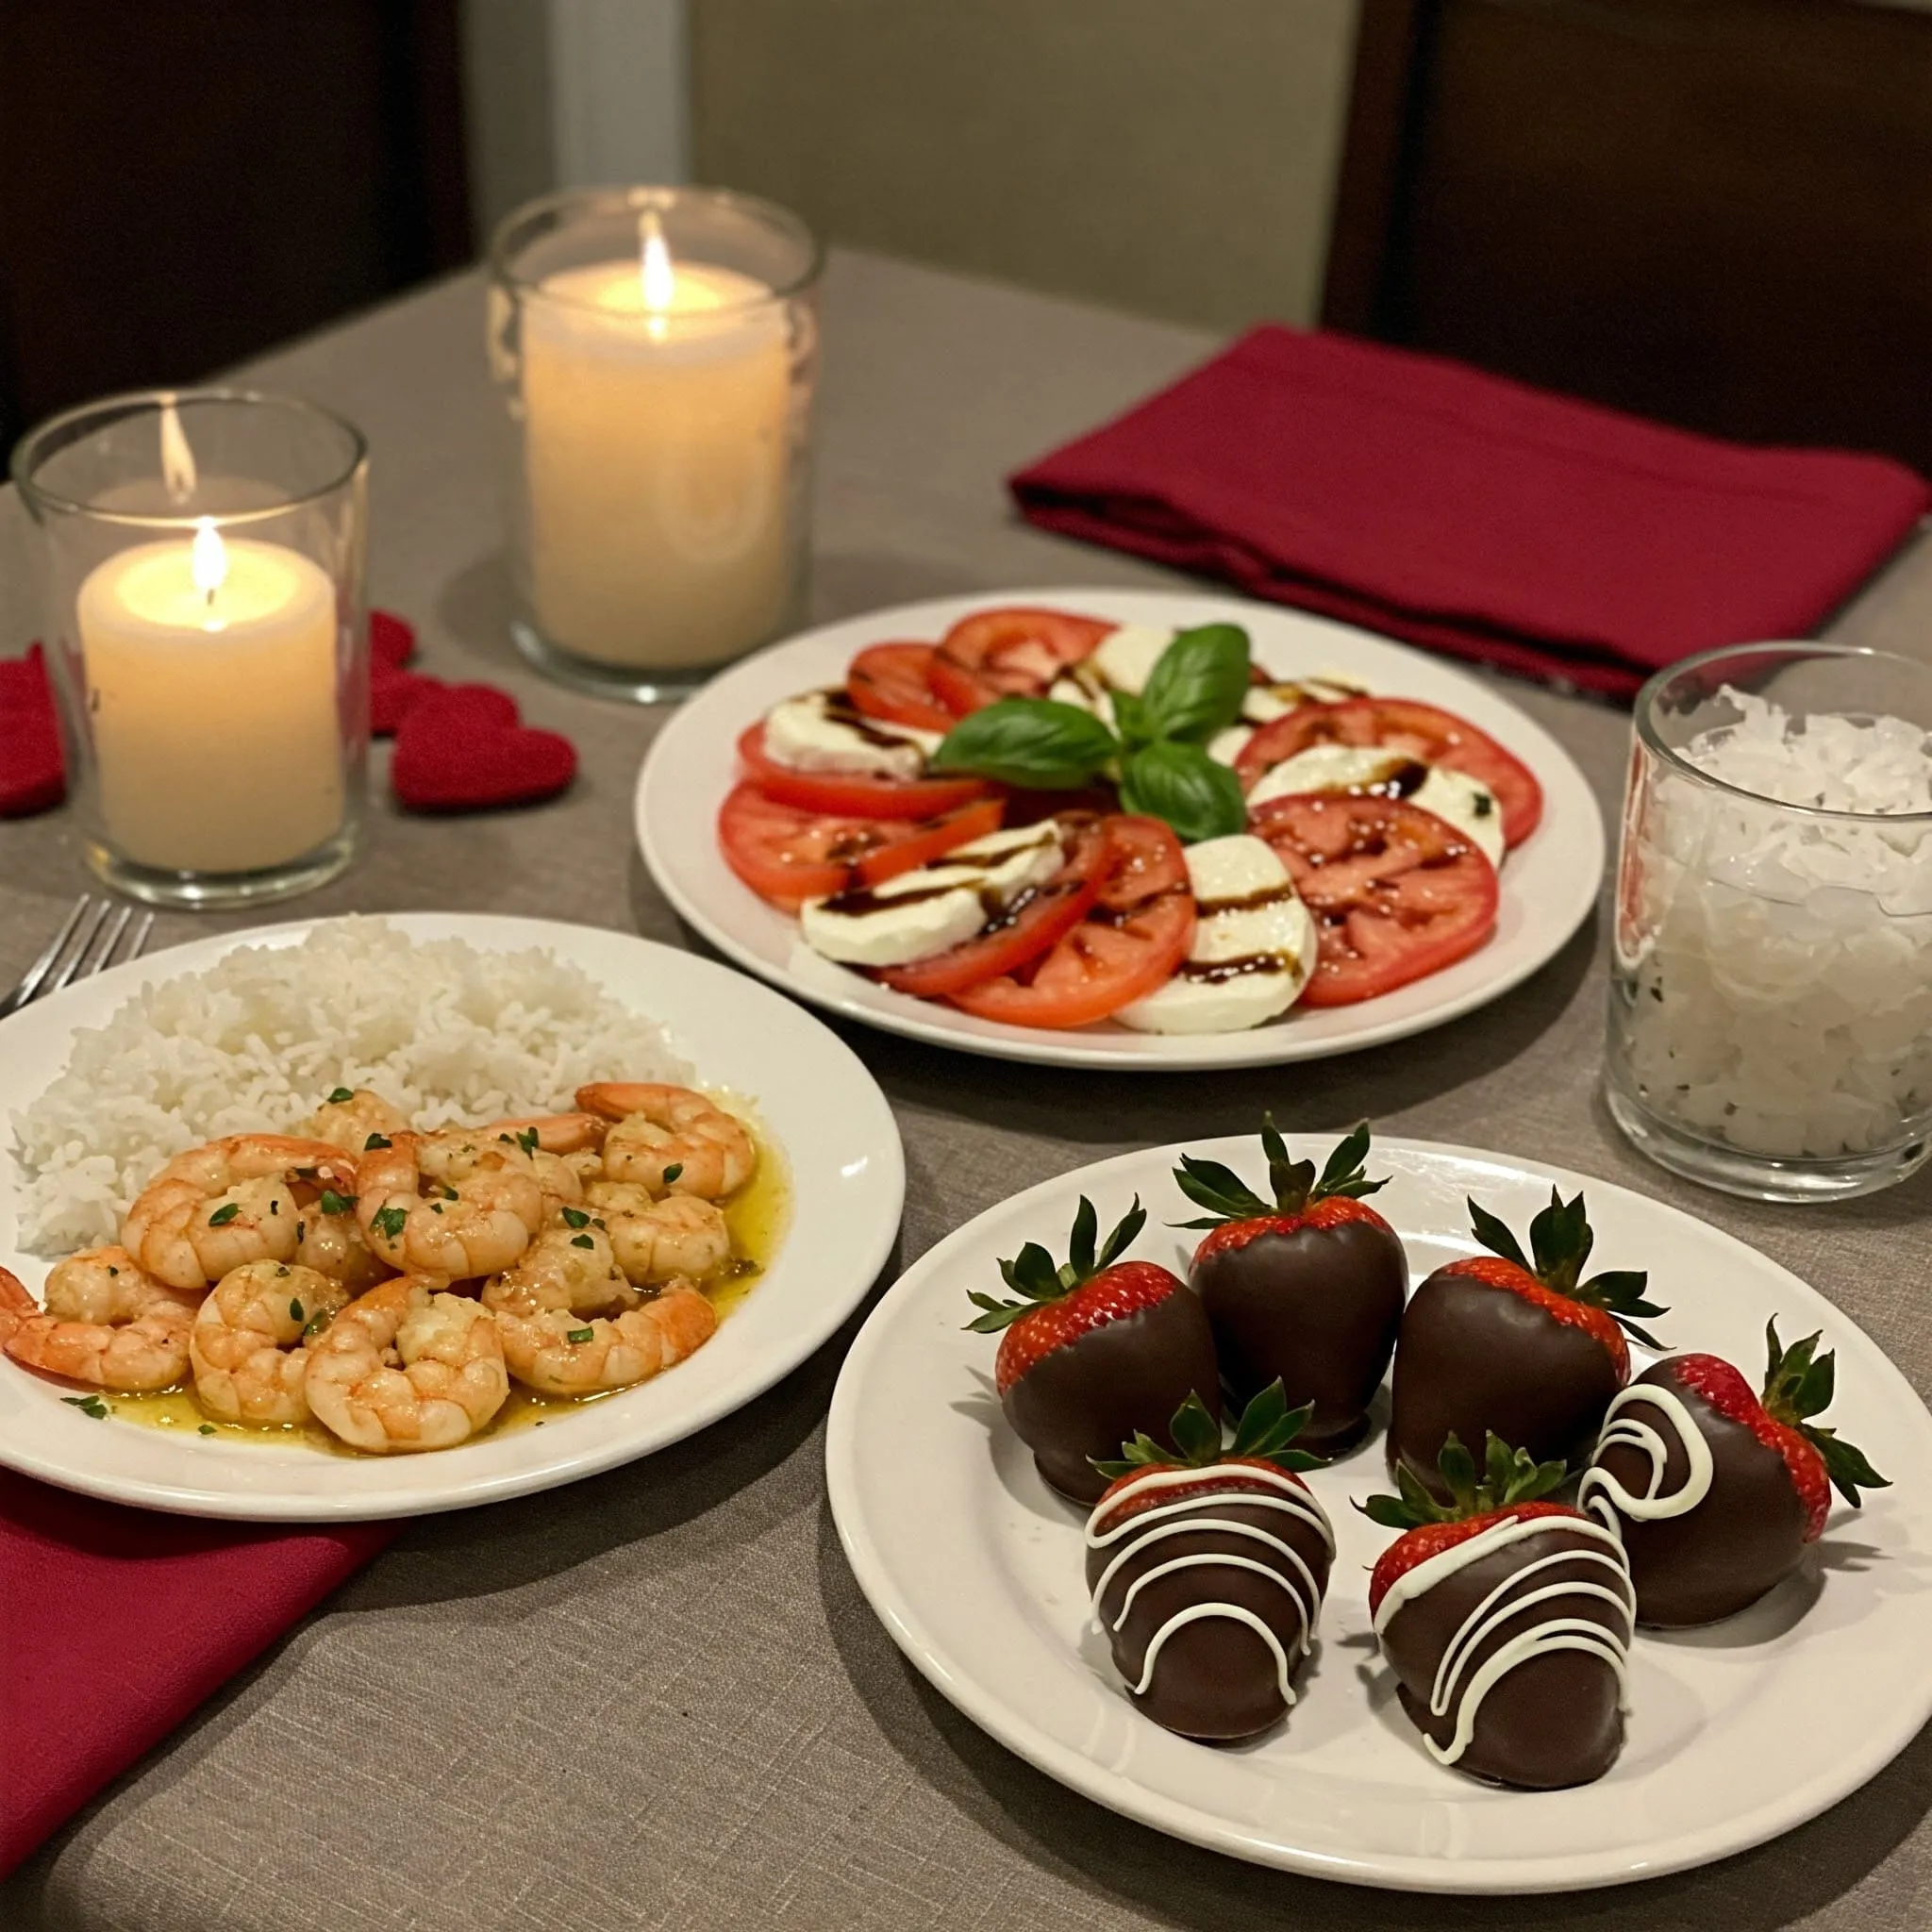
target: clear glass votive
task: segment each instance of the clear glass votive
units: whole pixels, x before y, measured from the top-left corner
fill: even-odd
[[[154,904],[212,908],[265,901],[305,891],[339,874],[354,856],[362,810],[369,730],[368,652],[364,592],[367,452],[359,433],[326,410],[288,397],[208,389],[116,396],[49,419],[17,444],[10,470],[41,537],[46,643],[60,701],[71,792],[91,866],[110,888]]]
[[[1714,650],[1657,675],[1638,696],[1618,878],[1606,1076],[1609,1111],[1635,1145],[1669,1169],[1730,1192],[1780,1202],[1837,1198],[1882,1190],[1915,1171],[1932,1149],[1932,811],[1924,779],[1932,732],[1932,667],[1888,654],[1814,643],[1770,643]],[[1760,698],[1793,721],[1783,729]]]
[[[817,356],[816,292],[822,257],[816,239],[793,214],[753,197],[702,188],[625,188],[564,192],[528,204],[501,224],[490,250],[488,351],[508,407],[506,474],[515,642],[545,673],[582,689],[646,703],[684,695],[720,666],[793,628],[801,614],[807,567],[809,425]]]

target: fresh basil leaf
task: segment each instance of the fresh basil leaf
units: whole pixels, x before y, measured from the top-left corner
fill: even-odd
[[[1186,844],[1242,831],[1247,823],[1245,803],[1234,771],[1213,760],[1196,745],[1160,741],[1132,755],[1124,764],[1120,793],[1124,809],[1164,820]]]
[[[1141,696],[1149,735],[1199,742],[1236,722],[1250,683],[1250,645],[1246,631],[1231,624],[1212,624],[1178,633],[1153,667]]]
[[[1150,724],[1144,699],[1127,691],[1113,691],[1109,698],[1116,731],[1124,746],[1131,752],[1152,741],[1161,734]]]
[[[969,714],[947,735],[930,759],[932,770],[969,772],[1021,788],[1056,790],[1075,788],[1091,779],[1120,749],[1117,739],[1100,719],[1077,707],[1049,699],[1008,697]]]

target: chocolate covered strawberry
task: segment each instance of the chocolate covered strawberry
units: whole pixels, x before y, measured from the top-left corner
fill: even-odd
[[[995,1362],[995,1382],[1006,1416],[1048,1483],[1074,1500],[1091,1504],[1106,1488],[1093,1460],[1117,1455],[1121,1442],[1141,1432],[1164,1440],[1173,1415],[1189,1394],[1198,1392],[1213,1417],[1220,1417],[1219,1380],[1212,1336],[1202,1304],[1179,1277],[1154,1263],[1120,1259],[1146,1224],[1139,1200],[1097,1249],[1097,1217],[1091,1202],[1082,1196],[1071,1234],[1068,1261],[1057,1266],[1045,1248],[1032,1241],[999,1268],[1018,1300],[1003,1301],[974,1291],[969,1298],[982,1312],[967,1326],[981,1334],[1004,1331]]]
[[[1112,1479],[1088,1521],[1086,1574],[1096,1618],[1134,1704],[1154,1721],[1187,1737],[1223,1740],[1250,1737],[1274,1724],[1295,1702],[1292,1680],[1310,1646],[1334,1553],[1333,1528],[1299,1474],[1321,1460],[1293,1446],[1308,1411],[1289,1409],[1277,1381],[1249,1403],[1226,1449],[1221,1425],[1192,1393],[1174,1414],[1169,1429],[1179,1453],[1141,1434],[1123,1446],[1120,1460],[1099,1465]]]
[[[1506,1224],[1472,1200],[1468,1203],[1475,1237],[1490,1253],[1447,1262],[1421,1283],[1403,1314],[1394,1357],[1390,1456],[1434,1491],[1441,1449],[1452,1432],[1465,1442],[1485,1441],[1491,1433],[1524,1448],[1535,1460],[1580,1465],[1588,1457],[1607,1407],[1630,1376],[1625,1331],[1649,1346],[1658,1346],[1635,1323],[1669,1312],[1642,1299],[1647,1277],[1642,1272],[1618,1271],[1582,1277],[1593,1242],[1581,1193],[1566,1204],[1553,1188],[1550,1202],[1530,1224],[1531,1260]]]
[[[1241,1401],[1279,1378],[1290,1403],[1312,1405],[1305,1438],[1308,1447],[1332,1456],[1366,1433],[1368,1407],[1390,1362],[1407,1287],[1407,1264],[1400,1240],[1387,1222],[1361,1199],[1387,1184],[1365,1176],[1370,1130],[1363,1123],[1335,1147],[1318,1177],[1312,1160],[1293,1162],[1270,1119],[1261,1133],[1272,1201],[1256,1194],[1227,1166],[1184,1156],[1174,1176],[1183,1193],[1209,1215],[1180,1225],[1210,1230],[1196,1249],[1189,1278],[1208,1312],[1224,1379]]]
[[[1538,1462],[1490,1435],[1480,1475],[1467,1448],[1451,1435],[1434,1472],[1446,1501],[1439,1501],[1407,1467],[1396,1471],[1400,1496],[1375,1496],[1361,1507],[1375,1523],[1406,1532],[1374,1565],[1368,1594],[1374,1625],[1384,1657],[1398,1677],[1400,1702],[1436,1761],[1479,1778],[1522,1789],[1553,1790],[1590,1782],[1610,1769],[1624,1742],[1623,1704],[1636,1594],[1615,1533],[1575,1508],[1542,1500],[1567,1479],[1564,1463]]]
[[[1857,1450],[1811,1420],[1832,1403],[1835,1380],[1834,1356],[1817,1356],[1818,1333],[1783,1349],[1774,1321],[1767,1324],[1768,1367],[1761,1397],[1732,1364],[1707,1353],[1670,1357],[1655,1365],[1613,1400],[1577,1500],[1620,1534],[1629,1557],[1641,1624],[1683,1628],[1726,1618],[1757,1601],[1799,1568],[1806,1548],[1824,1528],[1833,1487],[1856,1508],[1862,1489],[1890,1486]]]

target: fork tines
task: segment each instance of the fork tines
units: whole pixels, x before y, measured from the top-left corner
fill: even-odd
[[[84,893],[78,897],[56,934],[11,991],[0,998],[0,1016],[13,1012],[37,998],[62,989],[76,979],[88,977],[111,964],[127,962],[142,955],[152,929],[155,914],[146,911],[128,937],[134,908]]]

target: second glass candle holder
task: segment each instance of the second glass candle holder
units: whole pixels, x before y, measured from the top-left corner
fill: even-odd
[[[817,357],[818,243],[798,218],[766,202],[713,189],[629,188],[566,192],[527,205],[502,224],[491,247],[488,346],[508,409],[507,475],[515,641],[547,674],[582,689],[641,702],[682,696],[723,664],[781,635],[800,619],[807,565],[809,422]]]

